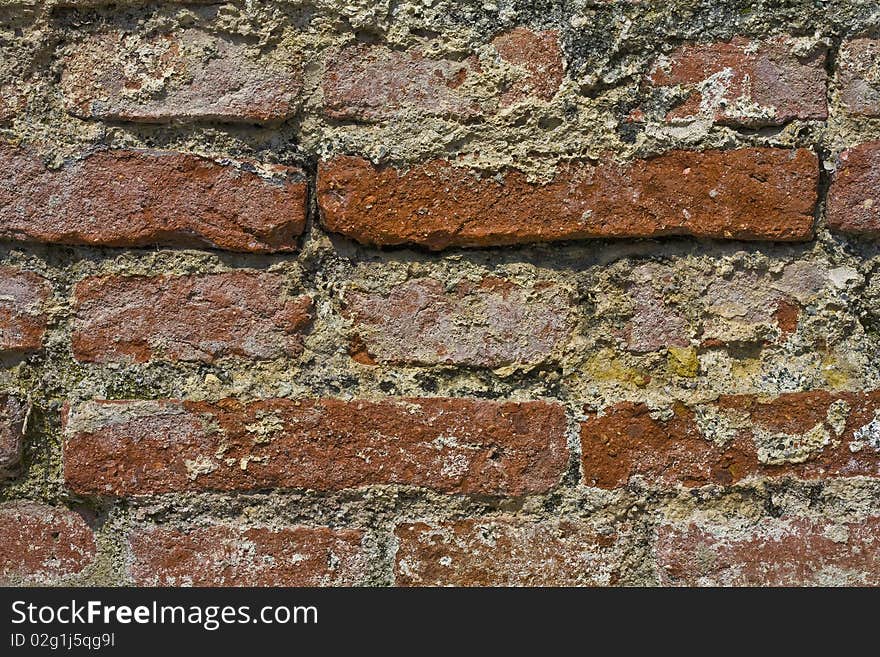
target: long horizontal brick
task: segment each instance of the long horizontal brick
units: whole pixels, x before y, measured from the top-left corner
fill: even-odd
[[[48,281],[36,273],[13,267],[0,267],[0,353],[22,353],[36,351],[42,347],[43,339],[47,325],[46,304],[51,291]]]
[[[662,584],[695,586],[880,586],[880,518],[872,517],[863,521],[844,523],[804,519],[765,520],[753,528],[744,531],[722,526],[704,527],[696,525],[663,525],[658,530],[656,553]]]
[[[135,529],[129,536],[130,559],[129,574],[135,584],[141,586],[350,586],[362,583],[366,575],[366,556],[361,544],[362,532],[355,530],[336,530],[328,528],[291,527],[279,528],[259,527],[243,528],[228,524],[178,528],[152,526]]]
[[[643,404],[623,402],[589,418],[581,426],[583,479],[587,485],[610,489],[625,485],[631,476],[640,475],[649,485],[696,487],[710,484],[727,485],[749,478],[790,476],[810,480],[857,476],[880,477],[880,391],[861,393],[814,392],[788,393],[767,400],[751,395],[722,396],[715,402],[689,407],[679,404],[653,411]]]
[[[684,100],[665,117],[669,121],[707,117],[719,123],[753,128],[780,125],[795,119],[827,119],[825,49],[817,49],[804,56],[796,54],[790,37],[778,37],[765,41],[755,41],[740,37],[728,42],[685,45],[660,60],[648,75],[648,82],[655,87],[678,87],[685,93]]]
[[[557,284],[545,280],[526,287],[502,278],[487,277],[478,282],[463,281],[448,292],[440,281],[430,278],[415,279],[393,288],[388,295],[355,291],[346,294],[346,315],[353,318],[355,357],[361,361],[401,364],[448,364],[488,367],[537,362],[546,358],[569,336],[573,328],[573,304],[570,292]]]
[[[486,520],[473,519],[437,524],[417,523],[400,525],[395,533],[399,545],[395,560],[395,583],[404,586],[583,586],[612,585],[617,582],[621,563],[622,543],[618,532],[604,534],[579,520],[548,520],[533,522],[506,517]]]
[[[220,164],[204,158],[181,153],[157,151],[101,151],[67,163],[59,170],[48,169],[39,156],[27,149],[0,143],[0,166],[10,174],[0,179],[0,238],[21,241],[100,246],[133,247],[161,245],[217,248],[235,251],[271,252],[296,250],[296,237],[302,233],[305,223],[307,186],[299,169],[275,166],[271,180],[241,167]]]
[[[0,481],[7,478],[17,476],[21,462],[23,449],[23,433],[24,423],[27,412],[27,405],[15,397],[3,394],[0,398]]]
[[[880,39],[860,38],[847,41],[842,44],[838,58],[838,84],[841,103],[846,111],[851,115],[874,117],[880,116]]]
[[[117,276],[88,278],[76,285],[73,329],[71,338],[74,357],[85,362],[143,362],[154,359],[209,362],[225,356],[240,356],[256,360],[299,355],[302,350],[302,334],[310,322],[312,302],[309,296],[292,297],[285,292],[284,278],[277,274],[235,271],[226,273],[184,276]]]
[[[812,151],[759,148],[703,152],[675,151],[654,158],[621,165],[611,162],[562,164],[551,183],[530,183],[523,174],[512,170],[494,177],[481,177],[475,171],[437,160],[402,171],[390,166],[376,166],[364,159],[342,155],[320,164],[317,187],[318,201],[324,226],[364,244],[381,245],[414,244],[437,250],[452,246],[477,247],[583,238],[624,238],[678,235],[733,239],[798,241],[812,238],[813,212],[817,201],[818,161]]]
[[[827,219],[830,229],[841,232],[872,237],[880,236],[880,141],[871,141],[859,145],[840,154],[836,171],[829,189],[827,203]]]
[[[473,121],[492,114],[501,108],[532,98],[549,101],[559,89],[563,76],[563,62],[558,32],[552,30],[539,32],[520,27],[499,35],[491,42],[500,64],[505,67],[509,84],[503,88],[489,76],[485,75],[477,57],[472,55],[462,61],[427,57],[416,49],[404,51],[394,50],[382,45],[356,44],[333,50],[328,55],[322,82],[323,112],[332,119],[376,122],[407,116],[438,116],[463,121]]]
[[[0,585],[6,586],[24,584],[52,585],[58,583],[63,578],[80,572],[95,559],[96,547],[93,532],[80,515],[72,511],[29,502],[10,502],[0,505]]]
[[[275,122],[290,118],[298,109],[302,87],[302,67],[299,52],[280,46],[263,53],[258,45],[244,43],[225,35],[213,35],[197,29],[185,29],[146,38],[120,31],[103,32],[75,42],[62,64],[63,70],[60,85],[68,111],[83,118],[154,123],[177,121],[208,120],[227,122]]]
[[[429,398],[401,398],[383,401],[301,400],[275,399],[244,404],[230,399],[215,403],[182,401],[96,401],[83,404],[67,414],[63,470],[68,486],[79,494],[125,496],[182,491],[235,491],[300,488],[331,491],[385,484],[412,485],[449,493],[522,495],[547,491],[558,483],[568,464],[565,412],[560,405],[542,402],[502,403],[469,399]]]

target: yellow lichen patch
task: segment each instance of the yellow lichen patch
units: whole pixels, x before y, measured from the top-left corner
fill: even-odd
[[[824,357],[822,363],[820,370],[828,385],[835,389],[845,388],[850,378],[848,373],[846,364],[839,361],[833,356],[829,354]]]
[[[699,370],[699,360],[697,354],[696,349],[692,347],[680,347],[670,346],[667,352],[667,365],[670,372],[676,375],[684,377],[696,377]]]
[[[600,351],[588,360],[586,369],[591,378],[598,381],[612,381],[627,385],[642,387],[649,383],[650,377],[641,370],[622,363],[613,350],[607,348]]]

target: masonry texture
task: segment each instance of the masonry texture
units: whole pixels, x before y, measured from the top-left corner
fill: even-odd
[[[272,1],[0,0],[0,444],[0,583],[12,585],[212,585],[402,586],[573,585],[878,585],[880,577],[880,12],[862,0],[664,1],[276,0]]]

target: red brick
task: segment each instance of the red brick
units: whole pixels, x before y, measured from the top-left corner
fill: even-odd
[[[805,519],[765,520],[751,529],[739,530],[728,527],[712,527],[664,525],[659,528],[656,552],[662,584],[693,586],[849,586],[880,585],[880,518],[872,517],[861,522],[845,523]]]
[[[49,585],[57,583],[65,577],[79,573],[94,560],[96,549],[93,532],[80,515],[67,509],[51,507],[32,502],[10,502],[0,505],[0,585],[35,584]]]
[[[827,221],[831,229],[847,233],[875,237],[880,235],[880,140],[864,143],[842,153],[828,193],[827,206]]]
[[[612,585],[618,581],[621,558],[617,532],[604,534],[579,520],[548,520],[533,522],[504,517],[495,519],[474,519],[435,524],[417,523],[400,525],[395,532],[399,543],[395,563],[395,584],[407,586],[559,586]]]
[[[727,485],[751,478],[788,476],[810,480],[860,476],[880,477],[880,391],[861,393],[834,393],[814,391],[785,394],[767,400],[751,395],[722,396],[716,402],[690,407],[676,403],[665,418],[662,409],[653,413],[644,404],[620,403],[582,423],[581,434],[584,481],[587,485],[610,489],[625,485],[631,476],[640,475],[649,485],[672,486]]]
[[[152,359],[211,362],[225,356],[239,356],[257,360],[299,355],[302,350],[302,333],[310,323],[312,302],[309,296],[292,297],[285,292],[284,278],[277,274],[238,271],[225,273],[187,276],[117,277],[88,278],[77,285],[72,344],[75,359],[88,362],[145,362]]]
[[[507,365],[532,363],[547,359],[567,339],[574,326],[571,293],[555,283],[544,281],[526,287],[505,279],[487,277],[478,282],[462,281],[448,292],[440,281],[430,278],[414,279],[393,288],[389,294],[350,292],[346,295],[346,315],[352,318],[355,334],[356,356],[380,363],[429,365],[450,364],[493,368]]]
[[[345,47],[331,54],[327,61],[322,85],[324,114],[337,120],[379,121],[393,118],[409,109],[415,109],[424,114],[453,117],[464,120],[472,120],[484,114],[478,97],[465,82],[476,73],[474,60],[470,59],[462,62],[440,59],[430,59],[417,52],[391,50],[386,47],[362,44]]]
[[[817,193],[818,162],[811,151],[757,148],[706,152],[675,151],[647,160],[637,160],[624,165],[576,163],[560,165],[554,179],[547,184],[530,183],[523,174],[512,170],[497,177],[480,177],[475,171],[436,160],[402,172],[390,166],[377,167],[362,158],[341,156],[319,165],[318,201],[325,228],[370,245],[414,244],[437,250],[452,246],[478,247],[582,238],[641,237],[680,235],[734,239],[795,241],[811,239]]]
[[[17,399],[8,395],[1,395],[0,400],[0,480],[17,476],[21,462],[23,447],[23,435],[24,423],[27,412],[27,406]]]
[[[197,29],[185,29],[148,38],[117,31],[100,33],[76,42],[64,59],[61,86],[67,111],[82,118],[155,123],[198,120],[232,122],[281,122],[297,112],[302,86],[302,66],[298,52],[282,47],[261,54],[261,48],[223,35],[212,35]]]
[[[502,58],[510,64],[523,69],[523,75],[502,93],[500,101],[502,105],[509,105],[533,97],[547,101],[551,100],[558,90],[563,79],[564,67],[558,32],[551,30],[536,33],[526,28],[518,27],[495,38],[492,43]]]
[[[880,116],[880,39],[858,38],[843,43],[838,58],[838,84],[841,103],[847,112],[852,115],[874,117]]]
[[[23,241],[125,247],[135,247],[159,245],[220,248],[234,251],[271,252],[296,250],[296,239],[305,226],[307,186],[297,168],[273,167],[274,179],[265,178],[242,167],[223,165],[207,159],[181,153],[149,151],[102,151],[68,163],[59,170],[49,170],[37,154],[0,142],[0,165],[11,174],[0,181],[0,206],[7,208],[0,220],[0,238]]]
[[[680,86],[687,95],[680,105],[667,115],[667,121],[707,117],[719,123],[753,128],[780,125],[795,119],[827,119],[825,49],[816,50],[805,56],[798,56],[793,51],[794,44],[784,36],[762,42],[739,38],[726,42],[682,46],[655,66],[648,77],[649,84],[659,87]]]
[[[42,347],[43,339],[47,324],[45,306],[51,291],[49,283],[41,276],[33,272],[22,270],[15,267],[0,267],[0,353],[17,353],[37,351]]]
[[[277,529],[266,527],[243,528],[225,524],[180,528],[157,526],[136,529],[128,538],[132,557],[129,574],[137,586],[352,586],[362,582],[366,575],[366,558],[361,546],[362,532],[355,530],[335,530],[328,528],[290,527]]]
[[[399,398],[385,401],[301,400],[275,399],[244,404],[229,399],[214,403],[169,400],[157,401],[96,401],[83,404],[67,416],[64,452],[64,475],[70,488],[80,494],[122,496],[184,491],[242,491],[266,489],[307,489],[333,491],[373,485],[394,484],[423,487],[448,493],[521,495],[547,491],[556,485],[567,468],[566,419],[562,406],[544,402],[502,403],[469,399],[427,398]]]

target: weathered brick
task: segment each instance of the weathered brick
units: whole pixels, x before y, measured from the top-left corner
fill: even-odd
[[[452,246],[478,247],[582,238],[641,237],[680,235],[733,239],[798,241],[812,238],[813,212],[817,199],[818,161],[811,151],[756,148],[725,151],[675,151],[647,160],[638,160],[625,164],[561,164],[554,179],[546,184],[530,183],[523,174],[512,170],[495,177],[480,177],[474,170],[435,160],[403,172],[389,166],[378,167],[361,158],[340,156],[319,165],[318,198],[323,223],[329,229],[369,245],[414,244],[437,250]]]
[[[723,526],[703,527],[696,525],[664,525],[659,528],[656,552],[662,585],[706,586],[880,586],[880,518],[872,517],[860,522],[847,523],[804,519],[768,519],[745,531]]]
[[[352,318],[355,334],[353,342],[355,357],[363,361],[399,364],[450,364],[483,367],[496,367],[537,362],[549,357],[570,334],[573,327],[573,311],[571,293],[557,284],[544,280],[526,287],[506,279],[487,277],[478,282],[462,281],[448,292],[440,281],[430,278],[414,279],[395,287],[387,294],[352,291],[346,295],[346,315]]]
[[[648,82],[655,87],[680,87],[685,95],[678,106],[667,114],[666,121],[707,118],[719,123],[753,128],[780,125],[795,119],[827,119],[825,49],[814,49],[804,56],[795,53],[795,44],[787,37],[778,37],[762,42],[739,38],[726,42],[682,46],[667,57],[661,58],[648,76]]]
[[[433,525],[424,523],[405,524],[397,527],[396,536],[399,543],[395,563],[395,580],[397,585],[414,586],[560,586],[611,585],[618,581],[621,558],[617,532],[602,533],[579,520],[547,520],[535,522],[503,517],[495,519],[471,519]]]
[[[628,295],[633,305],[631,320],[627,324],[626,337],[627,346],[631,351],[644,353],[670,347],[685,347],[689,345],[692,331],[686,318],[655,289],[651,285],[669,278],[669,272],[663,270],[662,266],[657,263],[648,263],[634,269],[632,275],[632,285]]]
[[[472,120],[482,115],[484,111],[478,96],[466,82],[475,74],[475,62],[471,59],[462,62],[440,59],[430,59],[417,52],[392,50],[384,46],[359,44],[343,48],[328,57],[322,85],[324,113],[329,117],[340,120],[379,121],[394,118],[402,112],[413,108],[423,113]]]
[[[24,423],[27,412],[27,405],[14,397],[3,394],[0,398],[0,480],[17,476],[21,462],[23,449],[23,435]]]
[[[627,295],[632,307],[628,317],[624,336],[628,350],[642,353],[700,343],[704,346],[721,346],[735,344],[776,344],[784,342],[796,331],[804,308],[819,303],[831,282],[828,268],[817,262],[795,261],[785,265],[778,271],[735,269],[721,277],[715,268],[682,267],[682,263],[668,264],[652,261],[635,267],[629,277]],[[608,304],[608,298],[616,293],[605,290],[600,295],[600,303]]]
[[[475,54],[461,61],[431,58],[414,49],[407,51],[394,50],[382,45],[357,44],[331,51],[327,59],[322,84],[324,114],[333,119],[373,122],[397,118],[408,112],[471,121],[491,115],[503,107],[532,98],[547,101],[553,98],[563,79],[563,62],[558,33],[552,30],[536,32],[520,27],[495,37],[492,42],[500,64],[507,69],[508,86],[501,88],[483,70]]]
[[[727,278],[719,278],[709,283],[704,296],[701,300],[704,314],[701,330],[702,343],[715,345],[752,342],[783,342],[797,329],[802,309],[814,301],[829,281],[827,271],[818,264],[796,261],[784,267],[777,277],[750,270],[737,270]]]
[[[880,235],[880,141],[872,141],[857,146],[840,154],[836,171],[829,189],[827,203],[827,219],[830,229],[842,232],[873,237]]]
[[[88,362],[144,362],[152,359],[211,362],[225,356],[239,356],[257,360],[299,355],[302,350],[302,334],[310,323],[312,302],[309,296],[294,297],[285,292],[284,278],[277,274],[238,271],[224,273],[188,276],[128,277],[111,276],[84,279],[75,288],[75,314],[71,339],[75,359]]]
[[[145,38],[136,34],[114,31],[93,35],[74,44],[69,55],[64,58],[61,88],[67,110],[78,117],[108,120],[159,123],[175,121],[278,122],[289,118],[297,111],[302,87],[302,66],[298,52],[283,46],[265,52],[256,44],[248,44],[224,35],[213,35],[197,29],[186,29]]]
[[[156,526],[135,529],[128,538],[132,558],[128,573],[137,586],[352,586],[362,582],[366,575],[366,557],[361,545],[362,532],[355,530],[336,530],[328,528],[293,527],[277,528],[262,527],[242,528],[226,524],[180,528]]]
[[[19,353],[36,351],[41,348],[47,323],[45,306],[51,291],[48,281],[38,274],[13,267],[0,267],[0,353]]]
[[[63,578],[80,572],[94,560],[96,549],[93,532],[80,515],[72,511],[29,502],[9,502],[0,505],[0,585],[35,584],[47,585],[56,584]]]
[[[307,186],[297,168],[273,167],[271,180],[252,171],[252,165],[237,167],[182,153],[150,151],[102,151],[68,163],[59,170],[48,169],[36,153],[0,142],[0,165],[11,174],[0,180],[0,206],[5,208],[0,220],[0,238],[22,241],[128,247],[162,245],[218,248],[236,251],[268,252],[293,251],[305,224]]]
[[[502,93],[500,101],[503,107],[532,97],[547,101],[551,100],[558,90],[562,82],[564,71],[563,61],[558,32],[551,30],[536,33],[526,28],[518,27],[495,38],[492,43],[502,59],[512,65],[523,69],[524,74],[516,80]]]
[[[650,485],[681,486],[728,485],[748,478],[789,476],[809,480],[857,476],[880,477],[880,391],[860,393],[836,393],[813,391],[785,394],[767,400],[753,395],[722,396],[715,402],[688,407],[677,402],[669,409],[650,410],[646,405],[627,402],[620,403],[589,419],[581,425],[583,479],[586,485],[609,489],[624,485],[634,475],[642,476]]]
[[[229,399],[215,403],[184,401],[96,401],[83,404],[67,416],[63,471],[69,487],[80,494],[126,496],[180,491],[286,489],[301,488],[330,491],[384,484],[414,485],[449,493],[522,495],[547,491],[557,484],[568,465],[565,412],[560,405],[546,402],[500,403],[472,399],[402,398],[382,401],[300,400],[276,399],[245,404]]]
[[[880,116],[880,39],[859,38],[843,42],[838,57],[838,84],[841,103],[847,112],[852,115],[874,117]]]

